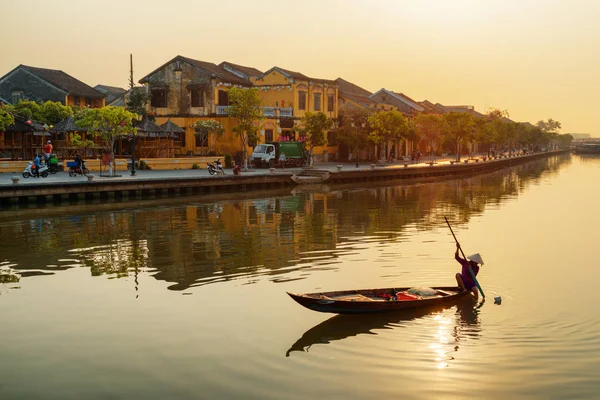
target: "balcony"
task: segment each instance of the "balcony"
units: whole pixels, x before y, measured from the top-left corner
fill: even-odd
[[[263,111],[263,115],[267,117],[293,117],[293,108],[289,108],[267,107],[261,107]]]
[[[219,115],[228,115],[228,112],[229,106],[223,106],[217,105],[216,108],[216,114]]]
[[[293,117],[293,108],[289,107],[290,108],[266,107],[261,107],[263,115],[266,117],[271,117],[275,118],[280,117]],[[230,106],[224,106],[216,105],[216,115],[228,115],[228,110]]]
[[[280,113],[279,117],[293,117],[293,108],[289,107],[290,108],[281,108],[279,109]]]

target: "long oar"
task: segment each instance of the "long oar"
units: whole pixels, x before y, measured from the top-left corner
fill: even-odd
[[[485,299],[485,295],[470,265],[471,264],[469,264],[468,268],[473,279],[478,289],[481,294],[483,299]],[[444,217],[451,232],[459,248],[464,259],[468,261],[453,231],[447,218],[445,217]]]

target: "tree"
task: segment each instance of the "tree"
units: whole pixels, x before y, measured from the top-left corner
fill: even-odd
[[[367,146],[369,129],[368,124],[368,112],[364,111],[354,111],[340,116],[340,127],[338,131],[337,138],[339,142],[347,145],[351,152],[355,154],[355,159],[358,166],[359,155],[359,151],[363,149]]]
[[[13,110],[13,115],[21,117],[25,119],[33,120],[44,124],[44,117],[43,113],[42,108],[39,104],[34,101],[28,100],[20,100],[12,106]]]
[[[536,126],[548,137],[547,142],[551,142],[556,140],[558,136],[559,132],[561,128],[561,123],[550,118],[545,121],[541,120],[537,122]]]
[[[14,124],[14,117],[12,113],[12,108],[5,106],[0,105],[0,131],[4,130],[8,127]]]
[[[79,148],[83,148],[94,147],[95,143],[92,141],[87,139],[83,140],[80,134],[76,133],[71,133],[69,134],[70,140],[70,142],[73,147]]]
[[[154,117],[149,115],[146,108],[147,103],[150,99],[150,95],[146,94],[132,86],[129,91],[129,96],[126,103],[126,109],[131,112],[137,114],[143,118],[141,119],[148,118],[154,122]]]
[[[418,114],[414,119],[414,125],[417,136],[425,138],[427,140],[430,147],[431,160],[433,158],[435,147],[444,131],[447,130],[447,124],[442,116],[434,114]]]
[[[371,128],[369,139],[377,145],[384,145],[384,157],[381,159],[388,159],[388,149],[387,145],[390,140],[399,139],[405,139],[409,131],[409,126],[407,118],[400,112],[396,110],[391,110],[389,111],[381,111],[369,116],[368,120]]]
[[[475,125],[473,117],[469,114],[461,112],[451,112],[443,116],[447,124],[447,129],[444,133],[446,140],[451,143],[456,144],[457,161],[460,161],[460,147],[461,143],[472,140]]]
[[[553,135],[558,135],[559,132],[561,128],[561,123],[550,118],[549,118],[545,121],[541,120],[536,123],[536,126],[544,132]]]
[[[221,136],[225,133],[225,129],[222,124],[218,121],[212,119],[208,119],[210,120],[198,121],[193,124],[195,131],[194,135],[202,142],[206,141],[208,144],[210,134],[213,134],[217,136]]]
[[[321,112],[313,112],[307,111],[301,120],[303,126],[301,133],[304,137],[309,149],[309,162],[311,167],[314,165],[313,154],[314,147],[318,146],[322,146],[326,143],[325,132],[333,126],[333,121]]]
[[[234,87],[228,91],[230,105],[226,113],[231,117],[236,118],[238,123],[233,129],[235,133],[240,139],[242,147],[243,156],[244,170],[247,170],[247,164],[248,160],[247,153],[247,148],[250,141],[254,142],[258,140],[258,122],[264,118],[261,109],[262,100],[257,88],[251,88],[247,89]]]
[[[71,107],[66,106],[59,102],[47,101],[41,105],[42,115],[42,120],[38,122],[44,123],[49,125],[53,125],[59,122],[68,117],[74,115]]]
[[[557,138],[557,142],[560,147],[563,148],[568,148],[571,144],[574,138],[572,135],[568,134],[559,134]]]
[[[137,115],[128,111],[124,108],[120,107],[107,106],[100,108],[88,108],[81,111],[76,117],[76,125],[83,129],[87,129],[88,132],[95,137],[99,137],[104,143],[104,150],[108,152],[111,156],[110,173],[112,175],[114,162],[115,164],[114,149],[115,142],[118,138],[128,134],[135,134],[136,130],[133,125],[133,120],[137,119]]]

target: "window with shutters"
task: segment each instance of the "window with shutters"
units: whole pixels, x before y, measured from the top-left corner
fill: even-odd
[[[299,96],[298,101],[298,106],[299,110],[306,110],[306,92],[299,92],[298,95]]]
[[[317,111],[321,111],[321,93],[314,93],[314,110]]]
[[[152,107],[163,108],[167,107],[167,90],[165,89],[156,89],[151,91],[151,105]]]
[[[334,95],[328,95],[327,98],[327,111],[329,112],[333,112],[334,110]]]
[[[204,93],[202,89],[198,88],[193,88],[195,89],[191,89],[191,107],[204,107]]]

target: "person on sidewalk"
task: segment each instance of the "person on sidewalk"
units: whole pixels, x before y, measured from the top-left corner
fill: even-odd
[[[286,156],[284,152],[281,152],[279,158],[279,163],[282,169],[284,169],[286,161]]]
[[[53,149],[53,145],[52,145],[50,140],[48,140],[46,145],[44,149],[46,161],[47,160],[49,159]]]

